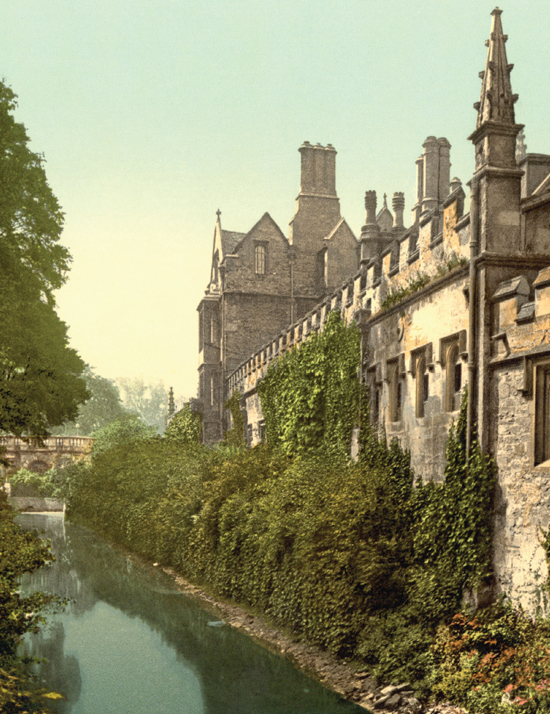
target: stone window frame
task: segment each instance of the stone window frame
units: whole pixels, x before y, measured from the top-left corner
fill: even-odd
[[[370,410],[369,417],[371,424],[377,424],[380,422],[381,418],[382,394],[383,382],[381,371],[381,363],[370,366],[367,370],[367,382],[369,390],[370,406]]]
[[[404,355],[402,354],[394,358],[386,361],[386,380],[388,383],[389,396],[388,405],[388,415],[390,423],[397,423],[402,421],[404,400],[403,387],[405,373],[404,364]]]
[[[199,311],[199,352],[202,352],[204,349],[205,340],[204,339],[204,323],[205,319],[204,310],[204,305]]]
[[[415,396],[415,414],[417,418],[423,418],[425,415],[425,404],[429,396],[429,374],[425,354],[421,353],[417,358],[416,363]]]
[[[317,252],[317,264],[316,264],[318,288],[323,291],[327,290],[328,286],[328,246],[325,246]]]
[[[217,320],[214,312],[211,312],[210,317],[210,345],[216,345],[217,337]]]
[[[254,241],[254,271],[256,276],[263,276],[267,274],[268,268],[268,243],[260,241]]]
[[[446,377],[445,386],[445,407],[447,412],[454,412],[460,410],[460,396],[463,384],[462,363],[460,357],[460,353],[458,341],[454,341],[449,344],[446,351],[446,356],[445,373]]]
[[[465,383],[463,364],[467,358],[467,330],[462,330],[440,340],[440,354],[439,361],[445,373],[445,388],[444,400],[446,412],[451,413],[460,410],[461,400],[460,396]],[[457,378],[461,379],[459,389],[457,389]]]
[[[533,373],[532,377],[533,381],[534,413],[533,438],[533,466],[550,468],[550,359],[548,355],[532,363]]]
[[[425,415],[425,404],[429,397],[430,388],[429,379],[429,372],[433,370],[433,344],[430,342],[411,351],[410,367],[410,371],[415,381],[415,416],[422,419]]]

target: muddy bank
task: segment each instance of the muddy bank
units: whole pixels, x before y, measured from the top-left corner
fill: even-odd
[[[190,583],[172,569],[147,562],[134,554],[128,554],[132,561],[148,569],[160,568],[171,577],[176,587],[228,625],[244,632],[268,649],[287,658],[297,667],[327,687],[368,710],[382,713],[390,711],[406,714],[466,714],[465,710],[450,704],[443,704],[426,707],[416,699],[406,683],[396,686],[377,686],[366,671],[359,671],[350,663],[343,661],[313,645],[295,641],[287,635],[271,626],[259,615],[250,613],[246,609],[216,598],[202,588]]]

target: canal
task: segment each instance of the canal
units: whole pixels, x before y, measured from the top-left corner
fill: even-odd
[[[23,591],[44,590],[71,600],[63,612],[51,615],[45,628],[39,634],[26,636],[25,648],[29,655],[46,659],[32,666],[49,688],[65,693],[67,701],[58,704],[56,711],[65,714],[357,714],[366,710],[344,700],[297,670],[285,659],[270,652],[245,635],[222,623],[174,587],[168,574],[144,571],[89,531],[69,523],[59,514],[21,514],[17,521],[26,529],[38,529],[42,536],[50,539],[57,559],[54,564],[24,578],[22,584]]]

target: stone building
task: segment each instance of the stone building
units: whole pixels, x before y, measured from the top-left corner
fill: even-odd
[[[246,234],[228,233],[216,223],[211,280],[199,308],[201,323],[200,396],[204,405],[206,441],[217,440],[228,426],[222,403],[237,389],[243,396],[249,445],[257,443],[262,437],[262,415],[256,387],[271,362],[322,327],[329,310],[339,309],[348,321],[358,320],[363,338],[361,375],[371,393],[371,418],[410,451],[414,470],[425,479],[442,480],[448,427],[457,417],[463,388],[469,386],[468,433],[471,441],[475,424],[482,449],[494,457],[498,470],[495,530],[495,570],[498,587],[532,609],[537,596],[537,578],[548,575],[541,533],[550,523],[550,155],[526,153],[521,124],[516,124],[506,42],[498,7],[492,14],[492,25],[473,134],[474,172],[468,183],[470,210],[464,213],[466,193],[459,179],[450,180],[450,144],[446,139],[429,136],[416,163],[417,192],[410,228],[403,225],[404,194],[394,193],[391,213],[386,204],[378,214],[376,192],[366,191],[366,219],[357,241],[340,214],[334,185],[334,148],[302,145],[302,182],[288,240],[267,214]]]

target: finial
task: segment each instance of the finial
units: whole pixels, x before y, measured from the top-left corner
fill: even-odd
[[[221,210],[219,209],[218,208],[216,212],[217,218],[218,222],[220,219],[221,214]]]
[[[523,127],[519,133],[517,137],[516,146],[516,160],[518,163],[523,160],[526,156],[527,152],[527,145],[525,142],[525,135]]]
[[[480,101],[475,103],[474,107],[478,113],[476,125],[476,130],[488,121],[515,125],[514,105],[519,97],[512,93],[510,74],[513,65],[508,64],[505,45],[507,37],[503,32],[501,21],[502,10],[497,7],[490,13],[493,17],[490,38],[485,44],[488,48],[485,69],[480,75],[482,82]]]
[[[383,208],[386,208],[387,210],[387,195],[388,194],[384,193],[383,198],[384,203]]]

